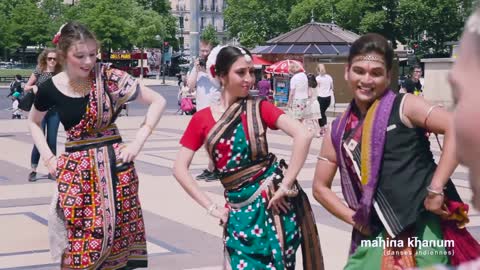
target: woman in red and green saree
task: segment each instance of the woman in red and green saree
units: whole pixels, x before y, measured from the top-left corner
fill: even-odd
[[[453,183],[449,178],[458,164],[455,155],[455,139],[453,134],[451,113],[440,107],[430,105],[421,97],[408,94],[395,94],[389,88],[393,59],[393,50],[385,38],[377,34],[366,34],[353,43],[345,70],[345,77],[355,97],[345,112],[335,120],[324,139],[318,159],[313,186],[314,196],[327,210],[343,221],[353,226],[350,252],[345,269],[406,269],[417,266],[423,267],[439,263],[457,265],[460,261],[479,256],[478,244],[463,227],[468,220],[466,216],[469,207],[462,203]],[[429,139],[426,135],[427,131],[444,135],[443,151],[437,167],[431,151]],[[346,204],[331,190],[332,180],[338,168],[340,172],[342,191]]]
[[[29,118],[29,125],[33,138],[50,173],[56,175],[57,187],[52,203],[49,221],[50,249],[55,260],[60,260],[62,269],[134,269],[140,267],[147,267],[147,254],[144,222],[138,194],[139,183],[133,161],[158,122],[165,107],[165,99],[124,72],[96,62],[98,44],[93,34],[83,25],[72,22],[62,27],[54,40],[57,44],[58,54],[64,60],[64,71],[49,79],[39,87]],[[150,105],[143,124],[139,129],[135,139],[129,144],[124,143],[115,122],[123,103],[135,100]],[[40,127],[41,121],[47,111],[52,107],[56,108],[66,132],[65,153],[58,158],[50,151]]]
[[[261,270],[272,269],[295,269],[295,254],[298,247],[302,245],[304,269],[323,269],[323,261],[320,249],[319,240],[310,206],[307,198],[295,180],[306,158],[312,136],[300,123],[286,116],[284,112],[265,100],[254,99],[249,96],[249,90],[255,79],[251,54],[244,48],[229,46],[215,48],[211,53],[207,62],[207,67],[213,80],[218,82],[222,87],[220,103],[198,111],[191,120],[180,142],[182,146],[174,165],[174,175],[186,192],[213,216],[219,218],[224,228],[225,269]],[[219,207],[201,190],[188,171],[195,152],[204,145],[225,189],[226,207]],[[276,158],[274,154],[268,152],[266,137],[266,128],[282,130],[293,138],[293,149],[288,170],[284,161]]]

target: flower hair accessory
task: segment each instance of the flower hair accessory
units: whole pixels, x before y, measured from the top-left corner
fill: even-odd
[[[206,67],[209,78],[217,87],[220,87],[220,81],[216,73],[216,68],[215,66],[218,54],[225,46],[217,45],[219,46],[214,47],[207,58]]]
[[[466,24],[466,31],[470,32],[474,34],[480,35],[480,7],[479,9],[471,15]]]
[[[244,56],[246,61],[248,62],[252,62],[252,59],[243,48],[239,47],[235,47],[238,48],[240,51]]]
[[[66,23],[62,25],[61,25],[58,31],[55,35],[52,41],[52,43],[56,45],[57,44],[58,44],[61,34],[61,32],[63,28],[66,24]]]

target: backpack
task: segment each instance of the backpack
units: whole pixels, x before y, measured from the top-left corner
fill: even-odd
[[[180,103],[180,107],[183,112],[189,112],[193,110],[194,108],[192,100],[189,98],[182,98]]]

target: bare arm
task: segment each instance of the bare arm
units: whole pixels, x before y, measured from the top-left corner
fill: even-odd
[[[313,195],[317,201],[325,207],[332,214],[343,221],[351,225],[354,225],[353,217],[354,211],[345,205],[335,193],[331,189],[332,184],[337,168],[337,164],[336,153],[332,144],[330,131],[328,128],[322,144],[314,175],[313,186]]]
[[[291,188],[298,174],[303,166],[309,151],[310,145],[313,138],[313,134],[307,130],[305,126],[299,122],[289,117],[285,114],[283,114],[277,119],[276,125],[279,129],[283,131],[288,135],[293,138],[293,145],[291,157],[289,162],[289,166],[285,174],[284,178],[282,182],[287,188]]]
[[[33,89],[35,95],[38,89],[36,85],[35,84],[37,80],[36,76],[32,73],[24,87],[25,92],[26,91],[29,91]]]
[[[41,127],[41,123],[43,119],[47,112],[47,111],[42,112],[36,109],[34,104],[29,113],[28,122],[28,126],[34,142],[40,153],[44,162],[49,162],[46,164],[48,168],[50,173],[55,173],[56,166],[50,166],[50,164],[56,164],[56,162],[52,162],[57,159],[54,156],[47,143],[46,138]]]
[[[453,125],[453,119],[451,113],[440,107],[433,108],[427,120],[427,114],[432,105],[426,102],[424,98],[408,94],[404,103],[404,115],[414,126],[424,128],[432,132],[439,134],[444,134],[444,139],[443,148],[437,168],[432,179],[431,187],[435,189],[441,190],[444,186],[458,165],[458,161],[455,154],[456,149]]]
[[[434,107],[428,116],[428,113],[432,106],[424,100],[424,98],[409,94],[407,94],[403,110],[405,118],[413,125],[419,127],[424,128],[432,132],[439,134],[444,134],[443,150],[441,154],[439,162],[431,181],[430,188],[436,192],[441,193],[444,187],[458,165],[458,161],[455,154],[456,149],[453,125],[453,121],[451,113],[440,107]],[[425,201],[426,209],[438,215],[444,215],[448,213],[442,209],[444,197],[429,193]]]
[[[182,187],[189,195],[193,199],[199,204],[206,209],[209,209],[213,204],[212,200],[202,191],[197,183],[193,178],[189,171],[189,167],[194,156],[195,152],[192,150],[182,146],[177,155],[173,168],[173,174],[178,182]],[[221,209],[215,209],[210,213],[214,216],[220,218],[224,222],[226,222],[227,216],[228,211],[223,208]]]
[[[166,105],[166,101],[162,96],[151,89],[145,86],[141,82],[139,93],[137,99],[141,104],[150,105],[145,116],[144,124],[139,129],[136,134],[135,140],[128,146],[126,150],[121,152],[120,156],[124,162],[128,162],[132,161],[142,148],[146,140],[151,133],[155,128],[159,121],[165,109]]]
[[[187,85],[190,89],[192,92],[196,88],[196,84],[198,75],[198,68],[199,68],[198,64],[198,60],[195,60],[194,68],[193,68],[188,76],[187,81]]]

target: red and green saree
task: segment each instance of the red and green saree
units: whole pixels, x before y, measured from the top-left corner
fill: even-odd
[[[254,269],[295,269],[295,254],[298,247],[302,245],[304,269],[323,269],[323,262],[318,235],[309,202],[305,194],[296,183],[300,191],[299,196],[287,199],[292,207],[287,213],[275,214],[267,208],[268,202],[276,188],[283,178],[283,172],[286,167],[284,160],[278,161],[274,155],[268,152],[268,147],[266,139],[266,126],[261,113],[261,101],[247,98],[232,104],[208,133],[206,140],[207,150],[225,189],[225,197],[230,210],[229,219],[225,227],[224,236],[226,260],[226,268],[247,270]]]

